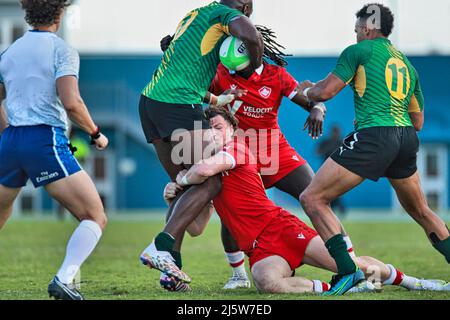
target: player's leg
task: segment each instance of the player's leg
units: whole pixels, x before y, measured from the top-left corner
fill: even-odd
[[[339,268],[339,274],[348,274],[354,272],[355,266],[349,256],[346,243],[343,234],[342,225],[331,209],[330,204],[333,200],[349,191],[364,181],[363,178],[351,172],[338,164],[330,158],[325,163],[319,171],[313,181],[301,195],[300,200],[305,211],[316,229],[326,243],[331,255],[334,257]]]
[[[403,207],[409,214],[424,230],[427,236],[437,251],[439,251],[446,259],[449,264],[450,262],[450,240],[449,231],[444,221],[435,213],[429,208],[424,194],[421,187],[419,172],[417,172],[412,176],[405,179],[390,179],[391,184],[395,190],[398,198]]]
[[[57,276],[62,283],[67,284],[72,283],[81,266],[94,250],[99,240],[106,225],[107,221],[102,202],[94,184],[91,179],[85,171],[79,171],[79,172],[65,178],[49,184],[45,188],[50,196],[63,205],[80,223],[68,243],[66,251],[66,255],[63,263],[57,274]]]
[[[0,230],[2,229],[11,215],[13,210],[13,204],[15,200],[21,189],[22,188],[9,188],[4,186],[0,184]]]
[[[187,275],[171,264],[170,258],[159,262],[157,258],[160,252],[164,252],[181,257],[179,251],[175,251],[180,244],[185,231],[189,226],[205,209],[221,190],[221,176],[216,176],[210,178],[201,185],[192,186],[185,191],[173,205],[172,213],[163,231],[156,237],[154,242],[145,250],[141,256],[143,263],[161,270],[170,274],[184,281],[189,282],[190,280]],[[183,165],[187,168],[192,164],[202,159],[203,151],[211,145],[212,138],[209,130],[188,131],[188,137],[183,140],[184,145],[177,149],[182,151],[182,156],[185,154],[191,154],[191,163],[184,161]],[[171,160],[175,156],[179,156],[178,151],[176,153],[172,148],[172,153]],[[201,144],[199,149],[198,143]]]
[[[419,150],[419,140],[416,132],[413,127],[408,127],[404,128],[398,128],[398,134],[401,138],[400,151],[395,159],[390,165],[385,174],[389,179],[391,184],[396,191],[399,200],[405,210],[409,213],[411,217],[421,225],[435,248],[445,257],[448,263],[450,263],[450,242],[449,231],[444,221],[431,210],[428,205],[424,194],[421,187],[420,177],[417,168],[417,154]]]
[[[152,141],[154,146],[159,160],[172,181],[176,181],[176,178],[179,172],[185,169],[185,165],[178,165],[173,163],[172,156],[172,143],[160,139]],[[190,235],[194,237],[198,236],[202,234],[211,216],[211,204],[208,203],[197,218],[188,226],[187,230]],[[166,222],[168,222],[172,214],[176,204],[185,191],[181,191],[172,202],[166,216]],[[174,247],[174,251],[179,252],[182,244],[183,236],[177,238]]]
[[[357,265],[364,273],[366,278],[370,283],[403,287],[409,290],[418,291],[446,291],[450,290],[450,286],[445,280],[432,280],[420,279],[408,275],[397,269],[393,265],[386,264],[375,258],[368,256],[354,257],[354,260]],[[303,259],[303,263],[312,266],[333,272],[336,272],[337,268],[335,262],[328,252],[323,241],[319,236],[310,241]],[[360,284],[362,285],[351,289],[348,293],[358,293],[375,291],[375,288],[366,283]]]
[[[253,279],[256,287],[261,293],[270,293],[274,294],[279,293],[313,293],[315,286],[313,281],[298,277],[292,277],[293,272],[286,260],[279,256],[271,256],[257,262],[253,265],[251,270]]]
[[[245,266],[245,254],[240,249],[236,242],[229,231],[222,222],[221,231],[221,238],[227,260],[229,264],[233,271],[232,277],[228,281],[223,288],[226,290],[232,290],[242,288],[250,288],[251,284],[246,271]]]
[[[316,237],[311,240],[305,252],[305,255],[302,262],[305,264],[333,272],[337,272],[337,268],[336,263],[329,253],[323,241],[320,237]],[[382,281],[387,280],[390,274],[389,268],[383,263],[371,257],[355,257],[354,260],[358,266],[365,274],[367,278],[380,275],[376,280]]]
[[[97,245],[102,235],[103,230],[106,226],[107,220],[101,200],[96,188],[91,179],[85,171],[80,171],[60,180],[51,183],[45,186],[49,195],[63,205],[80,223],[73,233],[67,244],[65,257],[59,270],[54,278],[49,285],[48,289],[49,295],[58,299],[83,300],[83,298],[78,291],[75,278],[82,265],[92,253]]]
[[[274,186],[281,191],[291,195],[294,199],[299,200],[301,195],[311,183],[315,175],[313,170],[308,163],[301,166],[296,168],[287,175],[277,182],[276,182]],[[341,232],[344,236],[344,240],[346,241],[348,250],[351,255],[354,256],[353,246],[350,239],[345,230],[344,226],[341,223]]]
[[[311,280],[301,277],[295,277],[287,261],[283,258],[279,256],[270,256],[254,264],[252,268],[252,275],[256,288],[263,293],[296,294],[313,293],[320,294],[329,290],[330,286],[328,283],[318,280]]]

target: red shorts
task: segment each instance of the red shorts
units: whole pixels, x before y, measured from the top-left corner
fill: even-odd
[[[270,223],[264,230],[255,242],[254,248],[246,254],[249,256],[250,268],[252,268],[255,263],[271,256],[279,256],[285,259],[288,263],[293,271],[301,265],[303,258],[310,241],[319,234],[298,218],[287,211],[283,210],[277,217],[273,219]]]
[[[285,177],[291,172],[307,163],[307,161],[300,156],[294,148],[290,146],[287,140],[284,136],[281,136],[279,143],[278,155],[278,162],[275,164],[271,162],[271,166],[277,165],[279,170],[274,174],[266,175],[261,171],[266,165],[260,164],[260,171],[262,174],[262,178],[265,188],[268,189],[272,187],[279,181]],[[272,155],[271,158],[272,160],[277,158]]]

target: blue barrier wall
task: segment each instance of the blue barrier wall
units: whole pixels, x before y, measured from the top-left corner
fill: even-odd
[[[160,61],[160,57],[130,56],[102,56],[82,55],[81,63],[80,86],[83,97],[97,119],[107,116],[115,115],[125,122],[132,123],[138,130],[140,126],[138,112],[138,103],[140,92],[146,84]],[[412,57],[411,60],[420,74],[422,85],[426,98],[426,126],[421,135],[422,142],[437,142],[449,144],[450,140],[450,108],[450,57],[429,56],[431,57]],[[160,194],[168,179],[154,154],[130,138],[124,156],[134,157],[138,168],[133,176],[117,178],[117,189],[121,194],[118,198],[118,208],[137,208],[160,207],[164,205]],[[300,108],[285,99],[280,112],[280,125],[289,141],[310,163],[315,170],[321,166],[321,159],[315,153],[318,143],[311,140],[302,130],[307,114]],[[391,192],[387,181],[383,180],[378,183],[366,182],[344,197],[346,204],[351,207],[386,208],[391,207]],[[298,80],[310,79],[315,82],[325,77],[335,66],[336,57],[328,58],[293,58],[289,60],[288,70]],[[351,90],[347,88],[337,97],[327,104],[328,109],[326,131],[334,124],[340,124],[344,134],[352,132],[354,115]],[[295,204],[294,200],[276,191],[273,196],[283,204]],[[142,141],[144,136],[139,132]]]

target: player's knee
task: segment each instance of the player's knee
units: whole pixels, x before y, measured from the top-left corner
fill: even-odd
[[[308,215],[312,214],[316,211],[315,209],[319,203],[318,199],[319,200],[317,196],[312,193],[309,189],[307,189],[301,194],[299,199],[301,204],[305,211]]]
[[[80,221],[87,220],[93,221],[98,224],[101,229],[103,230],[106,226],[108,221],[106,214],[103,212],[85,212],[87,213],[80,217],[79,216]]]
[[[430,219],[433,215],[433,213],[426,203],[422,203],[424,204],[417,204],[405,210],[417,220],[422,221],[426,221]]]
[[[277,282],[269,272],[262,270],[257,269],[252,272],[252,276],[255,286],[260,293],[279,293]]]
[[[275,282],[269,279],[262,279],[257,283],[255,280],[255,286],[258,290],[260,293],[271,294],[282,293],[279,288],[278,284]]]
[[[99,225],[102,230],[106,227],[108,220],[106,214],[102,213],[104,214],[102,214],[97,217],[96,217],[94,221]]]

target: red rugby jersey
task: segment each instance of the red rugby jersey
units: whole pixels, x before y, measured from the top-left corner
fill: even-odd
[[[261,75],[256,72],[248,79],[243,78],[236,74],[230,74],[229,70],[222,64],[219,65],[216,75],[209,90],[216,95],[220,95],[225,91],[231,89],[243,89],[248,90],[248,94],[235,101],[230,105],[232,113],[239,119],[239,127],[244,130],[251,128],[256,129],[279,129],[278,120],[278,113],[283,97],[287,97],[291,99],[295,94],[298,83],[284,68],[266,63],[264,63]]]
[[[267,196],[254,157],[250,151],[248,146],[237,137],[232,142],[226,145],[222,151],[231,157],[235,163],[234,168],[223,173],[221,193],[214,200],[214,206],[222,221],[227,227],[238,244],[241,250],[247,252],[253,248],[254,242],[274,217],[278,216],[283,209],[274,204]]]

